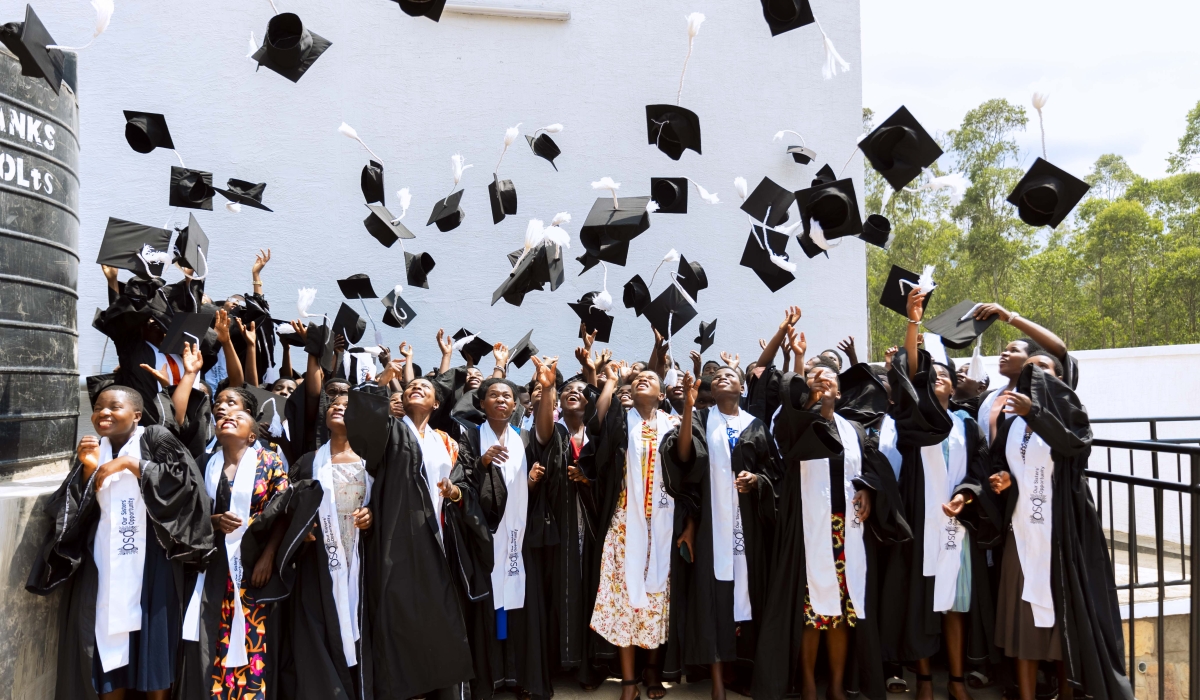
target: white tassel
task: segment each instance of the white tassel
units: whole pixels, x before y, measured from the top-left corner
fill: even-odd
[[[455,187],[460,183],[465,170],[474,166],[472,164],[464,165],[465,158],[460,154],[456,154],[451,157],[452,161],[452,167]]]
[[[283,436],[283,427],[280,419],[279,412],[277,409],[273,411],[272,419],[268,429],[270,435],[277,438]],[[271,399],[272,404],[275,399]]]
[[[316,316],[319,314],[310,314],[309,311],[315,301],[317,293],[317,288],[305,287],[298,290],[297,310],[301,318],[307,318]]]
[[[657,273],[663,265],[669,263],[674,264],[679,262],[680,258],[680,254],[673,248],[668,251],[668,253],[662,259],[652,275],[652,278],[648,286],[652,286]]]
[[[747,183],[744,177],[739,176],[735,178],[734,183],[735,190],[740,198],[743,202],[748,196],[748,188]]]
[[[551,134],[556,134],[560,132],[564,129],[563,125],[560,123],[556,123],[543,127],[534,132],[536,136],[540,132],[545,132]]]
[[[612,196],[614,209],[619,208],[619,205],[616,194],[616,190],[620,188],[621,184],[613,181],[611,177],[605,176],[598,181],[590,183],[593,189],[605,189],[609,190]]]
[[[47,49],[55,49],[77,51],[87,48],[108,28],[114,9],[114,4],[113,0],[92,0],[91,4],[96,12],[96,20],[93,37],[84,45],[80,47],[70,47],[58,45],[48,45]]]
[[[248,43],[248,52],[246,55],[247,58],[252,58],[259,48],[256,43],[253,31],[251,30]]]
[[[603,312],[607,312],[611,310],[613,305],[613,299],[607,288],[607,266],[604,262],[600,262],[604,270],[603,285],[601,291],[594,296],[593,301],[592,308],[597,309]]]
[[[516,126],[508,128],[505,133],[502,152],[495,168],[493,172],[497,173],[508,148],[520,135],[519,128],[522,123],[518,123]]]
[[[827,251],[841,243],[841,239],[835,239],[835,241],[831,241],[826,238],[824,234],[823,229],[817,220],[812,218],[809,233],[810,239],[819,247],[823,250]]]
[[[693,12],[686,16],[686,18],[688,25],[687,29],[689,38],[694,38],[697,36],[701,26],[706,18],[704,14],[697,12]]]
[[[532,219],[528,222],[524,246],[526,250],[531,249],[540,243],[545,239],[545,230],[543,221],[538,219]]]
[[[161,264],[166,265],[170,263],[171,257],[166,251],[157,251],[148,244],[145,244],[141,250],[139,257],[148,264]]]
[[[356,141],[361,145],[371,154],[374,159],[383,164],[383,160],[376,155],[357,134],[356,130],[343,121],[338,128],[338,132]]]
[[[881,208],[880,206],[881,211],[886,209],[893,195],[894,191],[891,187],[885,187],[882,195]]]
[[[403,188],[397,191],[397,195],[402,211],[400,216],[392,221],[394,225],[403,219],[411,203],[412,197],[408,188]]]
[[[773,264],[786,271],[793,273],[797,271],[797,265],[791,262],[786,258],[769,251],[770,259]]]
[[[827,34],[822,30],[823,41],[825,53],[825,61],[822,68],[823,77],[827,80],[831,79],[837,74],[839,66],[842,72],[847,72],[850,66],[838,53],[831,40]]]
[[[1043,154],[1043,159],[1046,159],[1045,133],[1044,129],[1043,108],[1047,102],[1049,97],[1048,93],[1034,92],[1032,99],[1032,103],[1039,116],[1039,125],[1041,133],[1041,137]]]
[[[395,297],[400,298],[403,293],[403,284],[396,284],[393,290]]]
[[[962,199],[968,186],[967,178],[961,173],[952,173],[947,175],[934,178],[917,189],[924,191],[934,191],[942,189],[949,189],[952,204],[957,205]]]
[[[797,218],[793,223],[785,227],[773,227],[773,230],[777,231],[785,235],[789,235],[803,224],[803,219]]]
[[[563,229],[552,223],[552,225],[543,230],[545,239],[565,249],[570,249],[570,243],[569,234]]]
[[[672,367],[672,368],[667,371],[663,381],[665,386],[672,387],[678,382],[679,374],[677,370]]]
[[[806,145],[804,138],[800,133],[793,130],[782,130],[774,134],[773,141],[777,141],[782,139],[785,134],[790,133],[795,135],[800,138],[802,145]]]
[[[655,213],[660,209],[660,205],[654,200],[650,200],[647,204],[645,208],[647,213]]]
[[[981,351],[981,338],[976,342],[968,370],[967,377],[973,381],[982,382],[986,380],[988,376],[983,366]]]
[[[476,335],[472,334],[464,337],[460,339],[453,344],[453,350],[460,350],[476,338]]]
[[[927,294],[937,287],[936,283],[933,279],[933,274],[935,269],[935,265],[925,265],[921,274],[919,277],[917,285],[921,292]]]
[[[693,48],[694,39],[698,34],[701,25],[705,19],[705,14],[694,12],[686,16],[688,36],[688,48],[687,52],[681,73],[677,95],[677,104],[680,103],[683,86],[687,68]]]
[[[224,205],[229,212],[236,214],[240,213],[241,209],[241,204],[237,202],[228,202]]]
[[[698,183],[688,178],[689,182],[694,186],[695,186],[701,198],[710,204],[719,204],[720,202],[717,193],[710,193]]]
[[[553,218],[551,222],[551,227],[557,227],[563,224],[571,222],[571,215],[567,212],[558,212]]]

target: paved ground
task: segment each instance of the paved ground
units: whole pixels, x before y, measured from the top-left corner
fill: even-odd
[[[610,680],[595,691],[590,693],[582,691],[577,684],[566,678],[555,678],[555,700],[618,700],[621,687],[618,681]],[[664,700],[708,700],[710,696],[710,682],[704,682],[678,685],[667,683],[668,693]],[[949,696],[946,690],[946,673],[942,671],[935,671],[934,676],[935,697],[939,700],[948,700]],[[1001,700],[1002,695],[999,688],[992,687],[971,691],[973,700]],[[915,700],[915,692],[911,690],[901,694],[888,694],[886,698],[881,698],[873,700]],[[727,694],[728,700],[743,700],[743,696],[731,692]],[[910,673],[908,680],[911,687],[915,688],[915,682]],[[639,687],[643,700],[647,700],[644,687]],[[823,687],[819,691],[819,697],[824,698]]]

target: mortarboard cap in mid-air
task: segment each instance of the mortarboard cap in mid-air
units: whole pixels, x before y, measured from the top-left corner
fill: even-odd
[[[689,149],[701,154],[701,135],[699,118],[694,112],[676,105],[658,104],[646,106],[646,116],[648,143],[655,146],[673,160],[679,160],[684,150]]]
[[[1006,200],[1018,208],[1018,214],[1022,221],[1031,226],[1049,226],[1054,229],[1060,224],[1090,188],[1088,184],[1039,157]]]
[[[871,214],[867,218],[863,225],[863,230],[859,237],[864,241],[870,244],[887,249],[890,240],[892,228],[889,220],[885,217],[879,214]]]
[[[520,369],[527,363],[530,358],[538,353],[538,348],[531,340],[533,330],[531,330],[511,348],[509,357],[510,361]]]
[[[778,226],[787,221],[789,217],[788,210],[797,197],[794,193],[783,188],[765,176],[741,205],[741,209],[757,221],[762,222],[771,227]]]
[[[227,189],[213,188],[229,201],[254,208],[271,212],[271,209],[262,204],[262,199],[267,183],[256,183],[232,178],[227,181]]]
[[[886,282],[882,291],[879,303],[883,306],[892,310],[907,318],[907,297],[912,288],[916,286],[921,275],[902,268],[897,265],[893,265],[890,271]],[[932,291],[925,296],[923,307],[927,308],[932,296]]]
[[[549,134],[543,133],[535,137],[530,135],[526,135],[526,139],[535,155],[548,160],[557,172],[557,167],[554,163],[555,158],[561,155],[561,151]]]
[[[693,300],[698,300],[698,292],[708,287],[708,282],[706,274],[699,262],[690,262],[681,254],[678,268],[676,280]]]
[[[595,298],[598,293],[593,291],[587,293],[577,302],[572,302],[568,304],[579,317],[588,333],[596,333],[595,339],[601,342],[609,342],[613,320],[613,318],[602,310],[594,306]]]
[[[824,239],[829,240],[861,234],[863,227],[852,179],[846,178],[808,188],[795,193],[796,202],[801,214],[806,234],[812,234],[814,221],[819,226]],[[810,236],[818,239],[820,244],[819,236]]]
[[[104,233],[96,263],[131,271],[140,276],[160,276],[169,257],[168,253],[172,234],[170,230],[140,224],[110,217]]]
[[[658,205],[658,209],[654,212],[662,214],[673,213],[686,214],[688,199],[688,181],[687,177],[679,178],[661,178],[651,177],[651,197]]]
[[[346,338],[347,344],[354,344],[359,342],[365,333],[367,321],[363,318],[352,308],[346,304],[342,303],[336,316],[332,327],[334,334],[341,334]]]
[[[383,317],[383,323],[389,327],[404,328],[415,318],[416,314],[409,304],[404,301],[394,288],[382,299],[382,303],[387,309]]]
[[[494,173],[494,182],[488,185],[489,198],[494,224],[497,224],[504,219],[506,215],[517,215],[517,193],[511,180],[501,180]]]
[[[925,329],[942,337],[942,345],[954,349],[963,349],[968,347],[996,321],[998,316],[994,315],[983,321],[975,320],[974,314],[979,304],[967,299],[924,323]]]
[[[185,313],[174,314],[159,349],[165,354],[182,355],[184,343],[193,344],[198,349],[208,329],[212,327],[215,316],[214,312],[198,313]]]
[[[175,166],[171,166],[169,206],[195,209],[212,210],[212,198],[214,191],[212,184],[212,173]]]
[[[426,225],[436,224],[440,232],[448,232],[458,227],[465,217],[465,213],[459,205],[464,191],[459,189],[447,197],[437,202]]]
[[[905,107],[901,107],[857,145],[872,166],[897,192],[921,174],[921,170],[933,164],[943,153],[942,149]]]
[[[210,242],[207,236],[193,215],[189,214],[189,221],[188,226],[181,230],[175,242],[175,248],[177,259],[182,261],[184,265],[202,277],[206,277],[208,272],[207,258]]]
[[[808,0],[761,0],[763,14],[773,36],[813,23],[815,20]]]
[[[21,75],[34,78],[43,78],[55,93],[59,93],[64,73],[64,55],[61,50],[48,48],[56,43],[38,17],[31,6],[27,4],[24,22],[12,22],[0,26],[0,40],[17,58],[21,66]]]
[[[695,341],[700,347],[700,352],[703,353],[715,342],[715,333],[717,318],[710,323],[701,321],[699,328],[699,334]]]
[[[127,121],[125,129],[125,137],[131,148],[137,152],[145,154],[150,152],[159,147],[170,149],[175,149],[165,118],[162,114],[124,110],[124,115]]]
[[[689,323],[698,314],[692,302],[676,284],[671,284],[643,310],[643,314],[650,322],[653,328],[665,337],[673,335]]]
[[[373,289],[369,276],[362,273],[358,273],[352,275],[347,278],[337,280],[337,283],[344,297],[348,299],[376,299],[378,296]]]
[[[268,23],[263,44],[251,57],[261,66],[265,66],[293,82],[297,82],[313,64],[330,46],[331,42],[304,27],[300,18],[295,13],[281,13],[274,16]]]
[[[623,303],[626,308],[630,308],[634,310],[636,315],[640,316],[651,301],[651,295],[647,284],[640,275],[636,275],[623,286]]]
[[[408,285],[428,289],[428,274],[436,265],[433,256],[427,252],[413,253],[405,251],[406,280]]]
[[[765,230],[759,226],[755,226],[749,236],[739,264],[752,270],[771,291],[776,292],[796,279],[793,272],[776,264],[771,257],[771,252],[788,263],[786,248],[789,236],[781,232],[770,229]],[[770,251],[763,247],[762,238],[765,235]]]
[[[360,187],[367,203],[385,205],[384,166],[376,160],[370,160],[368,164],[363,167],[360,178]]]
[[[364,227],[377,240],[386,247],[391,247],[397,239],[413,239],[417,237],[412,233],[398,220],[394,218],[388,209],[382,205],[366,204],[371,213],[364,220]]]
[[[410,16],[417,17],[425,17],[436,22],[440,21],[440,17],[444,10],[447,0],[395,0],[399,6],[401,10]]]

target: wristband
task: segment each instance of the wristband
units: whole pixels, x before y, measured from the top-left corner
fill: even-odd
[[[917,320],[908,319],[908,323],[911,324],[917,325],[921,324],[921,321]]]
[[[461,490],[456,487],[455,487],[458,492],[458,498],[450,498],[451,502],[455,503],[459,503],[462,499],[462,494]]]
[[[1020,319],[1021,315],[1016,312],[1011,312],[1006,322],[1011,325],[1014,321]]]

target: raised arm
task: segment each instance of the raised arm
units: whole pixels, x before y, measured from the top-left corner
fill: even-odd
[[[913,287],[907,297],[907,309],[908,321],[905,339],[905,348],[908,359],[908,377],[910,381],[915,377],[919,363],[914,359],[918,357],[918,333],[920,324],[923,317],[925,295],[917,287]]]
[[[556,387],[556,367],[558,358],[539,358],[535,355],[531,357],[535,368],[534,372],[536,380],[541,389],[541,397],[536,411],[534,423],[537,442],[541,445],[547,444],[552,436],[554,429],[554,409],[557,404]]]
[[[692,430],[694,404],[697,398],[699,386],[697,381],[689,372],[685,372],[683,376],[684,404],[677,445],[678,458],[681,463],[687,463],[691,461],[693,445]]]
[[[1065,362],[1067,358],[1067,348],[1064,341],[1052,331],[1030,320],[1023,317],[1018,313],[1009,311],[995,303],[987,303],[981,305],[976,311],[974,316],[975,320],[985,320],[993,316],[999,315],[1001,320],[1017,329],[1036,342],[1044,349]]]
[[[246,376],[244,381],[248,384],[255,387],[259,386],[257,362],[256,336],[256,325],[252,321],[248,326],[243,324],[242,320],[238,317],[237,324],[245,339],[246,343],[246,367],[242,368]]]
[[[413,363],[413,356],[414,352],[412,346],[406,342],[402,342],[398,349],[400,353],[404,358],[404,367],[403,380],[405,385],[413,381],[415,377],[415,371]]]
[[[443,329],[439,329],[436,335],[437,342],[442,354],[441,360],[439,365],[438,374],[443,374],[449,371],[451,365],[453,349],[453,342],[451,338],[447,337]]]
[[[796,333],[793,327],[788,335],[788,340],[793,352],[793,367],[792,371],[797,374],[802,374],[804,370],[807,346],[807,342],[803,332]],[[786,371],[786,366],[783,371]]]
[[[256,255],[252,268],[252,278],[253,294],[263,296],[263,285],[260,274],[262,270],[271,258],[271,252],[269,248],[265,250],[260,249]]]
[[[855,340],[853,336],[848,336],[847,338],[838,343],[838,349],[842,351],[848,358],[848,366],[853,366],[859,363],[856,351]]]
[[[493,349],[493,353],[495,360],[495,366],[492,376],[494,378],[505,378],[507,373],[507,367],[509,359],[509,348],[502,343],[494,343]]]
[[[757,366],[766,367],[772,364],[780,346],[786,337],[788,329],[792,328],[801,317],[802,310],[798,307],[794,306],[787,309],[784,321],[780,324],[775,334],[766,343],[757,361]]]
[[[625,362],[617,363],[609,363],[605,368],[605,375],[606,381],[597,400],[597,421],[602,424],[611,405],[615,391],[619,384],[620,376],[620,371]]]
[[[216,313],[214,324],[217,339],[221,346],[225,358],[229,387],[240,387],[246,382],[241,362],[232,343],[230,332],[231,321],[225,309],[219,309]]]

